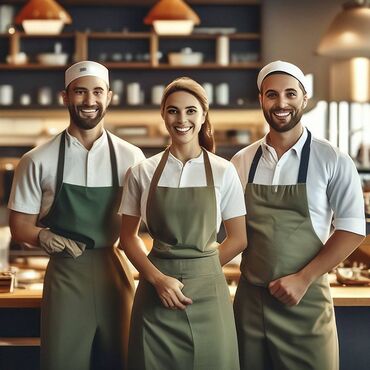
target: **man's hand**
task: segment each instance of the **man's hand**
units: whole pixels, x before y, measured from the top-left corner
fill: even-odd
[[[72,240],[56,234],[52,232],[48,229],[45,228],[40,231],[38,236],[39,244],[46,252],[50,255],[61,252],[61,251],[66,250],[74,259],[81,255],[85,248],[85,244],[78,242]]]
[[[305,279],[298,273],[285,276],[270,282],[268,287],[270,294],[283,303],[290,306],[298,305],[301,300],[305,294],[310,284],[310,282]]]
[[[192,300],[184,295],[181,290],[184,286],[180,281],[172,277],[164,275],[161,279],[154,284],[155,288],[163,304],[166,308],[175,309],[179,309],[184,310],[188,304],[192,304]]]

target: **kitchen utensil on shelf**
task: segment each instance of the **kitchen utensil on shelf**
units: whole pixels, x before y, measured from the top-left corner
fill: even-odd
[[[226,83],[221,83],[216,86],[216,104],[221,105],[228,105],[229,103],[229,85]]]
[[[203,61],[203,53],[199,52],[193,52],[191,48],[187,47],[180,50],[182,51],[179,52],[172,52],[168,53],[168,58],[170,66],[171,65],[198,65],[202,63]]]
[[[165,86],[163,85],[155,85],[152,87],[151,94],[151,101],[153,105],[160,105],[163,93]]]
[[[216,63],[224,66],[229,64],[229,37],[224,35],[217,37],[216,46]]]
[[[140,84],[137,82],[132,82],[127,85],[127,104],[130,105],[139,105],[141,102],[141,97]]]
[[[5,85],[0,85],[0,105],[7,106],[11,105],[13,102],[13,86],[11,85],[3,84]]]
[[[204,82],[202,85],[206,92],[208,99],[208,101],[210,105],[213,104],[213,86],[212,84],[208,82]]]
[[[67,63],[68,59],[68,54],[62,52],[62,45],[60,42],[56,42],[54,46],[54,52],[52,53],[42,53],[37,55],[37,59],[39,63],[46,65],[64,65]]]
[[[6,60],[8,64],[12,64],[17,65],[25,64],[28,62],[28,58],[25,52],[20,52],[13,55],[7,55]]]
[[[52,103],[52,91],[50,87],[40,87],[38,91],[38,103],[44,106],[53,104]]]

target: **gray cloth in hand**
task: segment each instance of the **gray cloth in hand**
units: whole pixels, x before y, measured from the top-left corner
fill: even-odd
[[[40,231],[38,237],[40,246],[49,254],[53,254],[61,252],[64,250],[70,254],[74,258],[80,256],[85,249],[86,245],[83,243],[74,241],[74,240],[58,235],[49,230],[45,228]]]

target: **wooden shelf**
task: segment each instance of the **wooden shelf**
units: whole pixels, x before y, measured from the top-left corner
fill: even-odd
[[[226,70],[251,69],[258,69],[262,66],[261,62],[254,62],[232,63],[226,66],[213,63],[204,63],[197,65],[173,65],[162,63],[156,66],[151,65],[149,62],[104,62],[103,64],[109,69],[141,69],[156,70],[154,69],[163,70],[204,70],[209,69],[213,70],[217,69]],[[60,70],[64,71],[69,65],[47,65],[35,63],[19,64],[14,64],[0,63],[0,70]]]
[[[16,64],[0,63],[0,70],[63,70],[63,71],[69,66],[67,65],[45,65],[36,63]]]
[[[17,347],[36,347],[40,346],[40,338],[38,337],[0,337],[0,347],[10,347],[8,346]]]

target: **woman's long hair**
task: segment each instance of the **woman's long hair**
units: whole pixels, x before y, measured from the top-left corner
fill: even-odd
[[[164,118],[164,114],[165,104],[167,99],[172,93],[180,91],[184,91],[189,93],[193,95],[199,102],[204,112],[206,111],[205,120],[198,135],[199,139],[199,144],[207,150],[214,153],[215,151],[215,142],[213,134],[213,129],[210,122],[209,115],[209,104],[207,95],[203,87],[198,83],[190,78],[186,77],[181,77],[176,79],[166,86],[165,90],[164,90],[161,102],[161,114]]]

